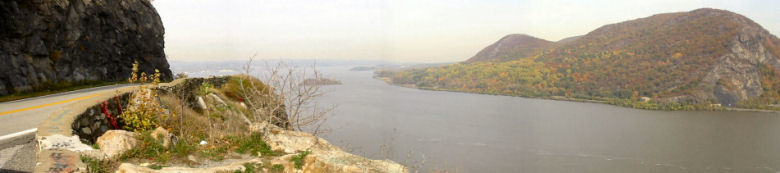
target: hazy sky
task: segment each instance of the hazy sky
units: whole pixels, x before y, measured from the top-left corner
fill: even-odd
[[[293,58],[298,59],[342,59],[383,60],[402,62],[446,62],[461,61],[473,56],[476,52],[507,34],[522,33],[553,41],[571,36],[582,35],[603,25],[644,17],[659,13],[687,11],[705,7],[729,10],[751,18],[775,35],[780,34],[780,1],[776,0],[643,0],[639,1],[623,0],[619,1],[603,0],[476,0],[472,1],[460,0],[351,0],[157,0],[153,2],[163,21],[165,28],[166,53],[173,61],[244,60],[253,55],[261,59]]]

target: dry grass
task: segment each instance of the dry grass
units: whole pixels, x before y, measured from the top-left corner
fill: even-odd
[[[182,101],[173,95],[167,94],[160,96],[160,100],[163,106],[167,108],[173,116],[167,121],[163,121],[160,125],[165,128],[174,133],[178,133],[182,137],[187,137],[206,138],[208,135],[208,129],[201,128],[209,126],[209,119],[201,114],[195,111],[189,106],[185,106]]]
[[[242,101],[245,95],[250,94],[254,94],[241,88],[253,89],[263,95],[271,95],[272,89],[267,85],[258,79],[254,77],[244,74],[240,74],[231,77],[227,83],[222,86],[221,90],[225,95],[233,100],[238,101]]]

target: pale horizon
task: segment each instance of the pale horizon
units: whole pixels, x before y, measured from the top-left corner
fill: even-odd
[[[632,2],[600,0],[584,2],[576,1],[481,1],[477,2],[457,1],[330,1],[326,3],[318,1],[263,1],[241,0],[219,1],[193,0],[158,0],[153,2],[161,17],[165,28],[166,53],[169,61],[241,61],[253,56],[257,59],[323,59],[346,60],[374,60],[405,63],[412,62],[430,63],[464,61],[486,46],[509,34],[525,34],[551,41],[557,41],[567,37],[583,35],[604,25],[650,16],[654,14],[689,11],[701,8],[713,8],[731,11],[748,17],[775,35],[780,32],[780,15],[774,7],[780,6],[779,1],[690,1],[656,0]]]

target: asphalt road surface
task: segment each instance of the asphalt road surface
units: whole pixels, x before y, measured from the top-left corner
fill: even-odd
[[[104,94],[113,94],[116,88],[131,86],[128,84],[123,84],[84,89],[50,95],[0,103],[0,173],[5,172],[30,172],[34,169],[35,163],[35,147],[34,138],[37,126],[53,112],[67,105],[77,101],[88,99]]]

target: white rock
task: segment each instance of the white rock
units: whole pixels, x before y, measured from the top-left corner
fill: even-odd
[[[207,106],[205,102],[201,96],[198,96],[197,100],[200,107],[201,108],[205,110],[207,109]]]
[[[38,146],[42,149],[61,149],[73,151],[82,151],[95,150],[91,146],[81,143],[79,137],[74,135],[74,136],[67,137],[59,134],[55,134],[55,135],[39,137]]]

